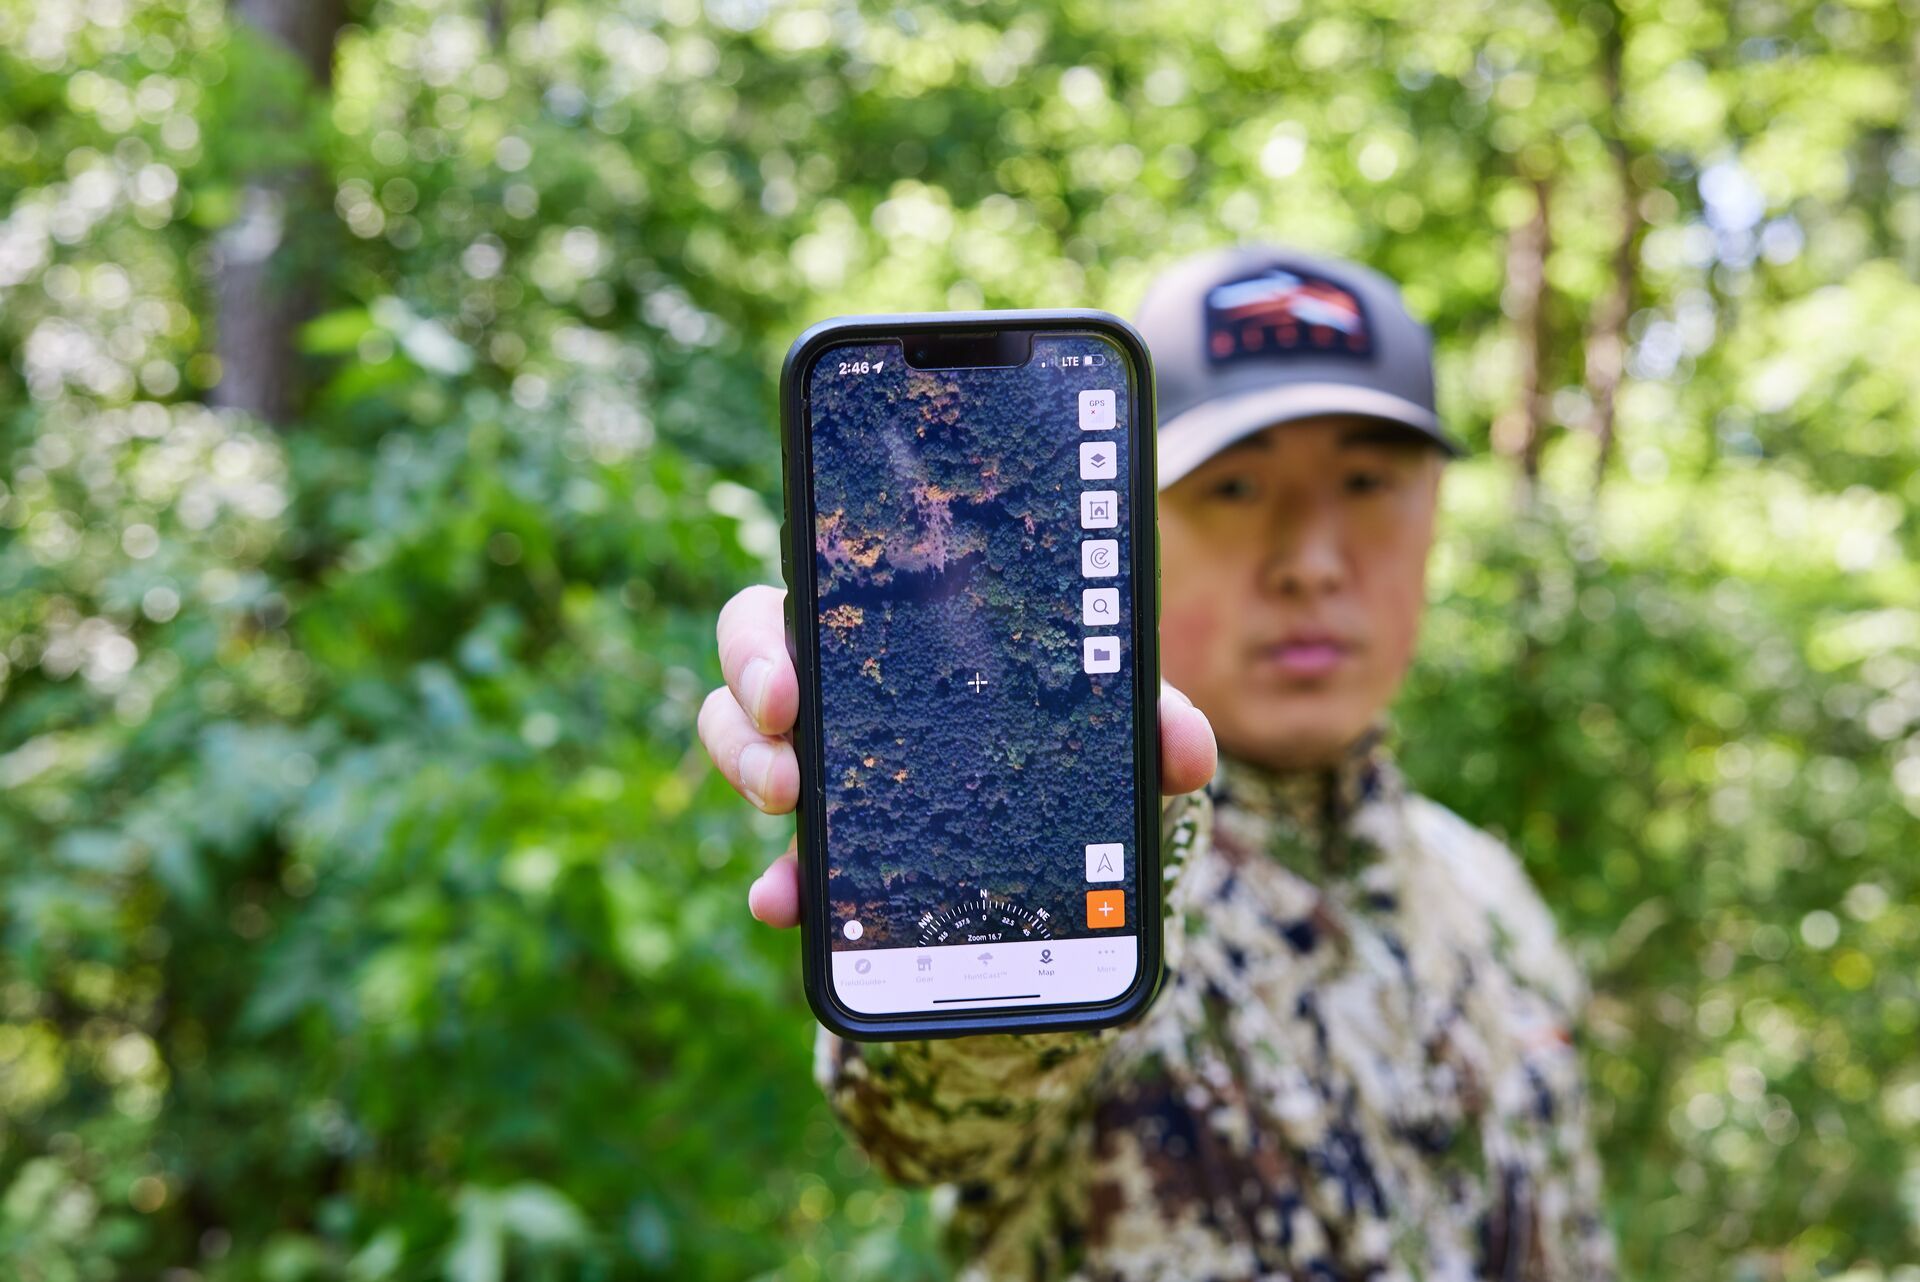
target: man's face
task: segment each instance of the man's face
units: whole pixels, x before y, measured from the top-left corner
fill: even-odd
[[[1166,676],[1209,716],[1225,752],[1282,769],[1332,762],[1390,703],[1413,655],[1425,594],[1425,567],[1433,536],[1442,454],[1413,433],[1364,419],[1331,416],[1273,426],[1219,453],[1161,493],[1160,515],[1163,564],[1163,659]]]

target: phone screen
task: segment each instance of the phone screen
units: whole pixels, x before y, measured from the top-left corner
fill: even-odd
[[[1025,364],[924,370],[907,365],[898,340],[827,348],[806,375],[821,774],[832,988],[844,1007],[865,1015],[1110,1002],[1127,991],[1139,973],[1135,646],[1140,592],[1132,571],[1134,376],[1124,349],[1098,333],[1038,333]]]

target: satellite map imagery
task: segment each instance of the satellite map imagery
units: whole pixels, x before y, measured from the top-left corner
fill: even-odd
[[[1129,388],[1120,351],[1095,335],[1039,336],[1026,367],[919,370],[904,364],[898,342],[836,347],[823,352],[810,371],[810,443],[828,883],[834,949],[906,947],[940,941],[942,928],[970,911],[1033,937],[1086,937],[1086,845],[1125,842],[1126,921],[1133,922],[1134,796],[1130,543],[1126,514],[1107,509],[1127,499]],[[1105,430],[1082,430],[1082,391],[1112,389],[1114,411]],[[1083,621],[1083,612],[1118,607],[1116,627]],[[1082,596],[1087,588],[1118,588],[1105,607]],[[848,920],[860,922],[856,940],[842,935]]]

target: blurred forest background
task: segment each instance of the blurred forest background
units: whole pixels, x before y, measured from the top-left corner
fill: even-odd
[[[777,580],[776,362],[803,323],[844,310],[1133,303],[1158,265],[1224,239],[1279,238],[1358,257],[1398,277],[1441,343],[1443,412],[1478,454],[1453,472],[1424,659],[1401,710],[1404,763],[1426,791],[1517,842],[1595,978],[1588,1057],[1629,1278],[1920,1279],[1920,318],[1920,7],[1912,0],[1354,0],[1346,5],[713,0],[0,0],[0,1274],[40,1282],[88,1279],[914,1278],[942,1273],[925,1199],[883,1186],[839,1137],[814,1087],[794,939],[755,927],[743,891],[789,826],[747,814],[693,742],[719,604],[745,582]]]

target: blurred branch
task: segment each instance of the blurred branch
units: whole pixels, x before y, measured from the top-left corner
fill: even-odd
[[[1517,459],[1520,470],[1517,498],[1524,504],[1529,501],[1538,478],[1549,408],[1545,384],[1545,366],[1548,338],[1546,263],[1552,247],[1550,181],[1544,177],[1531,180],[1535,196],[1533,216],[1509,240],[1506,261],[1506,283],[1501,306],[1513,323],[1519,346],[1520,388],[1515,403],[1493,425],[1494,448]]]
[[[1585,356],[1587,388],[1592,409],[1589,424],[1598,442],[1592,484],[1595,494],[1602,485],[1615,448],[1619,389],[1623,383],[1627,348],[1627,327],[1638,285],[1638,245],[1644,229],[1631,150],[1625,140],[1622,77],[1625,16],[1617,3],[1609,6],[1611,20],[1603,41],[1601,69],[1608,105],[1603,131],[1619,190],[1619,235],[1613,251],[1613,278],[1611,288],[1601,301],[1588,337]]]
[[[274,40],[293,54],[307,70],[314,86],[330,88],[335,37],[345,19],[344,0],[233,0],[233,15],[240,23]]]
[[[484,20],[490,49],[496,56],[507,57],[508,38],[515,24],[509,9],[509,0],[484,0]],[[543,22],[546,15],[547,0],[531,0],[527,17],[530,24],[536,27]],[[525,68],[530,83],[544,93],[548,77],[536,65]]]
[[[238,409],[268,422],[284,423],[292,413],[295,366],[295,331],[312,309],[311,290],[275,269],[276,259],[285,253],[290,207],[307,203],[315,180],[311,167],[265,169],[245,177],[238,200],[239,216],[217,236],[216,349],[222,375],[208,397],[213,404]],[[330,87],[334,42],[346,16],[342,0],[233,0],[235,22],[291,53],[315,88]]]

